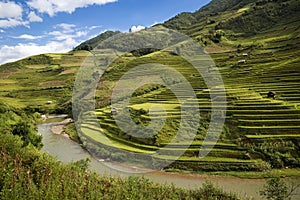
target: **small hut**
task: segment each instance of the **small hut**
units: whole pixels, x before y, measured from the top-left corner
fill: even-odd
[[[242,54],[244,57],[248,57],[250,55],[248,53],[244,53]]]
[[[51,101],[47,101],[47,104],[52,104],[54,102]]]
[[[112,115],[116,115],[118,112],[117,108],[113,107],[111,109],[111,113]]]
[[[236,56],[233,54],[229,54],[229,58],[234,58]]]
[[[273,98],[274,100],[276,96],[276,92],[272,91],[269,91],[267,95],[268,98]]]
[[[238,64],[245,64],[246,62],[246,60],[240,60],[239,59]]]

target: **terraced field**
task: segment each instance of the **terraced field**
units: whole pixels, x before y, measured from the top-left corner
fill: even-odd
[[[236,10],[228,9],[207,14],[204,9],[205,17],[201,17],[201,10],[186,19],[189,14],[178,16],[163,25],[176,29],[192,37],[203,46],[215,62],[216,66],[208,66],[207,75],[221,74],[226,92],[213,88],[208,88],[202,75],[186,61],[170,52],[153,50],[141,55],[134,55],[138,52],[128,53],[114,61],[101,78],[95,93],[90,91],[91,77],[83,83],[88,87],[81,95],[82,99],[95,95],[96,111],[77,113],[84,116],[85,122],[78,121],[78,133],[85,147],[101,159],[105,158],[153,168],[165,168],[165,162],[177,160],[166,167],[170,169],[181,169],[195,171],[260,171],[272,168],[300,168],[300,50],[300,29],[298,12],[299,2],[294,0],[273,2],[261,0],[259,4],[251,3]],[[35,112],[48,113],[71,112],[71,100],[75,77],[78,70],[88,53],[87,51],[74,51],[64,54],[50,54],[34,56],[12,63],[0,65],[0,101]],[[128,107],[132,121],[139,126],[145,128],[154,120],[161,120],[165,118],[164,125],[156,124],[157,134],[146,137],[145,133],[121,119],[126,110],[118,109],[117,116],[111,113],[111,99],[114,88],[124,74],[134,67],[151,63],[161,64],[151,71],[174,88],[179,88],[175,92],[160,84],[147,84],[135,90],[133,94],[127,94],[120,90],[117,105],[130,95],[130,99]],[[221,103],[215,106],[226,120],[220,136],[215,130],[208,134],[211,120],[216,118],[212,112],[213,99],[227,98],[226,106]],[[161,65],[168,66],[180,73],[190,84],[197,98],[187,98],[186,91],[182,87],[182,80],[168,75],[161,69]],[[143,79],[136,79],[136,74],[129,74],[125,83],[129,87]],[[200,119],[190,116],[194,113],[184,113],[182,108],[200,109]],[[183,117],[189,118],[184,134],[177,135]],[[135,135],[127,134],[116,122],[116,116],[125,128],[132,128]],[[153,105],[159,105],[165,109],[150,112]],[[276,99],[268,98],[267,94],[271,91],[276,92]],[[112,49],[104,49],[101,53],[107,56]],[[150,69],[144,69],[139,73],[146,74]],[[87,65],[95,66],[92,59]],[[143,165],[139,161],[145,160],[149,161]],[[88,41],[93,46],[97,46],[93,41]],[[116,41],[117,46],[125,45]],[[198,58],[204,63],[208,60]],[[275,9],[284,10],[280,13]],[[195,120],[198,126],[194,128]],[[213,7],[208,9],[219,10]],[[178,99],[184,99],[183,103]],[[78,106],[85,108],[83,104]]]
[[[66,101],[67,98],[70,98],[75,77],[76,72],[86,56],[88,52],[83,51],[61,54],[48,54],[29,57],[14,63],[8,63],[0,66],[0,100],[16,107],[32,109],[34,111],[38,111],[44,113],[55,112],[58,104],[62,104],[62,101]],[[47,104],[48,100],[52,102],[51,104]]]
[[[96,114],[98,120],[94,120],[82,125],[82,139],[92,151],[99,157],[132,163],[139,155],[144,154],[154,161],[146,167],[161,167],[160,163],[167,160],[177,160],[166,168],[172,168],[197,171],[232,170],[242,171],[247,170],[261,171],[271,168],[292,167],[299,167],[300,131],[300,60],[298,56],[300,52],[298,47],[300,43],[299,38],[282,42],[285,38],[277,37],[278,32],[268,32],[269,40],[259,36],[253,36],[251,40],[264,43],[261,47],[250,48],[251,44],[248,39],[242,43],[243,49],[229,52],[225,51],[211,54],[223,78],[227,94],[208,89],[200,75],[191,67],[179,57],[162,52],[150,54],[136,58],[127,55],[118,64],[123,63],[122,68],[114,68],[113,73],[108,73],[104,75],[102,83],[106,82],[105,87],[100,83],[96,94],[100,95],[104,92],[108,94],[112,92],[114,84],[107,84],[107,82],[115,82],[132,67],[147,63],[154,60],[158,63],[173,67],[182,74],[189,81],[197,95],[197,100],[188,99],[184,102],[184,106],[198,104],[201,116],[197,133],[190,146],[186,141],[192,136],[186,133],[186,137],[176,138],[176,133],[182,116],[181,105],[173,92],[166,88],[156,85],[148,85],[139,89],[131,98],[129,107],[133,121],[142,126],[147,126],[151,119],[161,119],[164,115],[160,112],[154,112],[149,115],[150,108],[157,104],[163,107],[166,113],[166,123],[156,136],[145,139],[131,136],[125,133],[116,123],[109,103],[99,102]],[[212,142],[217,136],[206,134],[211,120],[212,97],[226,96],[228,106],[217,108],[222,112],[226,113],[226,121],[221,135],[216,145],[205,143],[204,138],[211,138]],[[276,92],[276,99],[266,97],[269,91]],[[210,151],[206,157],[198,157],[200,152],[204,153]],[[216,69],[210,69],[207,73],[214,74]],[[242,59],[246,59],[245,63],[237,63]],[[225,49],[231,46],[226,42]],[[175,156],[184,152],[179,158]],[[181,84],[174,81],[175,86]],[[234,58],[228,56],[234,53]],[[123,115],[120,109],[118,115]],[[130,153],[136,153],[133,157]],[[103,150],[108,148],[109,152]]]

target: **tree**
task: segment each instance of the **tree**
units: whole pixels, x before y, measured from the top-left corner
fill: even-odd
[[[34,145],[36,148],[40,149],[43,147],[42,140],[42,136],[37,134],[35,130],[34,125],[28,120],[30,119],[23,119],[20,121],[15,125],[14,126],[12,132],[13,135],[17,135],[20,136],[24,143],[23,142],[23,146],[26,146],[30,144]]]
[[[278,177],[274,177],[274,178],[269,179],[264,186],[263,190],[260,191],[260,195],[264,198],[268,199],[269,200],[284,200],[288,198],[288,188],[285,182],[283,181]]]

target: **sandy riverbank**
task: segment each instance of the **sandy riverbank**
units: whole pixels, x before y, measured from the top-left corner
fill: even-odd
[[[65,126],[72,122],[72,119],[70,118],[68,118],[60,122],[52,123],[51,128],[51,132],[55,134],[62,135],[66,137],[70,137],[66,134],[65,135],[64,128]]]

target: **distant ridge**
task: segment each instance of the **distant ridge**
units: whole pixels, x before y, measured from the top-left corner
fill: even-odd
[[[100,42],[105,40],[109,38],[114,35],[121,33],[120,31],[105,31],[107,32],[102,33],[99,35],[86,41],[82,43],[73,49],[76,50],[87,50],[87,51],[91,50],[97,46]]]

